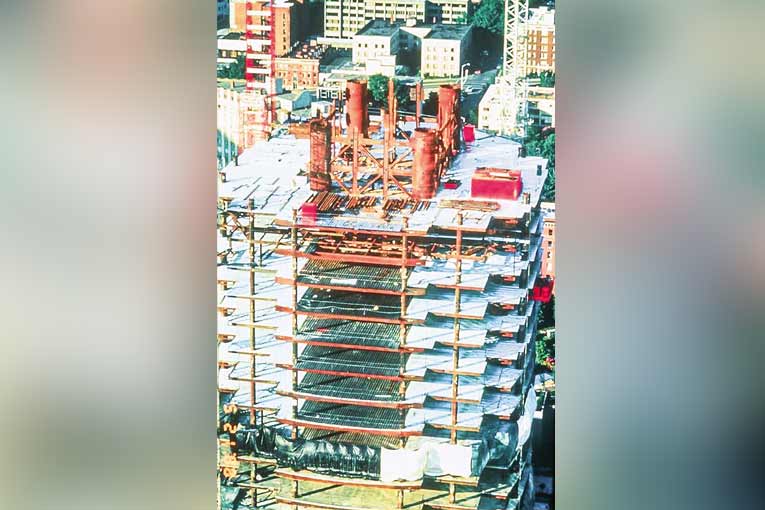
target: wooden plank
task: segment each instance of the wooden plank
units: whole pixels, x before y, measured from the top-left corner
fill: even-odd
[[[339,477],[326,475],[304,470],[300,471],[284,468],[280,468],[275,471],[276,476],[293,480],[325,483],[337,485],[383,489],[412,490],[419,489],[422,485],[422,479],[414,481],[402,481],[384,482],[360,478]]]

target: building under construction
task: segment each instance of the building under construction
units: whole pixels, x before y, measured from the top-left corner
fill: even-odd
[[[530,433],[536,402],[533,386],[535,328],[539,302],[550,298],[551,282],[538,277],[542,260],[540,195],[547,171],[544,158],[519,158],[519,145],[505,138],[490,136],[460,124],[458,87],[441,86],[436,117],[399,113],[392,87],[380,116],[369,118],[366,82],[351,82],[344,97],[326,117],[316,118],[290,135],[259,142],[223,171],[219,187],[218,254],[219,507],[223,509],[430,510],[485,510],[531,508],[534,499]]]

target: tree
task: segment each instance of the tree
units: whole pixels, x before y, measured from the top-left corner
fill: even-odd
[[[538,333],[535,346],[535,352],[536,362],[538,366],[550,370],[554,370],[555,364],[555,329],[549,330],[548,328],[555,328],[555,296],[547,303],[543,303],[538,311],[537,319],[540,332]],[[549,331],[541,331],[547,329]]]
[[[472,14],[468,15],[466,21],[469,23],[473,23],[475,27],[483,28],[495,35],[501,36],[504,32],[504,12],[505,0],[482,0],[481,4]]]
[[[555,331],[548,331],[550,332],[539,333],[536,340],[535,347],[535,360],[538,367],[550,370],[554,370],[555,364]]]
[[[371,75],[368,81],[367,87],[374,105],[388,107],[388,86],[389,78],[381,74]],[[398,100],[399,108],[403,108],[411,102],[409,95],[409,91],[408,87],[402,85],[398,80],[394,79],[394,92]]]
[[[547,70],[542,72],[539,76],[540,80],[540,87],[555,87],[555,74],[551,71]]]
[[[433,91],[432,91],[424,102],[423,104],[422,113],[425,115],[437,116],[438,100],[438,93]]]
[[[245,63],[245,58],[243,54],[237,57],[236,61],[231,63],[226,67],[219,70],[217,74],[218,78],[237,79],[244,79]]]
[[[371,75],[368,81],[368,89],[374,104],[387,104],[388,84],[388,78],[381,74]]]

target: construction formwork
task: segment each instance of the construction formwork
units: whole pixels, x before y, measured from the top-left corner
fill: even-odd
[[[244,153],[219,190],[219,506],[226,509],[255,508],[351,510],[416,509],[485,510],[527,508],[533,499],[530,430],[536,405],[533,391],[534,345],[538,304],[534,299],[541,260],[541,216],[538,204],[547,165],[542,158],[519,158],[517,143],[481,134],[466,148],[459,139],[458,94],[443,91],[444,109],[436,119],[403,119],[396,113],[395,98],[389,95],[390,107],[377,121],[369,122],[363,84],[351,85],[344,113],[312,121],[308,139],[271,139]],[[472,196],[471,181],[478,168],[513,169],[522,184],[522,194],[514,199]]]

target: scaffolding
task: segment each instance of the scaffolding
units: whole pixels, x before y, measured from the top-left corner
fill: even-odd
[[[459,89],[444,88],[437,118],[399,116],[392,87],[379,123],[370,122],[365,106],[365,87],[351,84],[343,117],[337,108],[326,118],[313,120],[310,140],[261,142],[252,154],[253,168],[308,160],[303,185],[293,176],[229,178],[219,192],[219,475],[219,507],[232,510],[250,508],[356,510],[410,509],[487,510],[525,508],[533,488],[530,462],[533,379],[537,305],[531,296],[541,265],[541,213],[537,205],[546,173],[544,159],[510,157],[517,145],[506,139],[479,140],[469,153],[460,154]],[[467,190],[474,169],[488,156],[519,166],[525,193],[519,200],[474,199]],[[353,110],[355,93],[360,95],[361,112]],[[442,181],[461,182],[456,189],[445,188]]]

